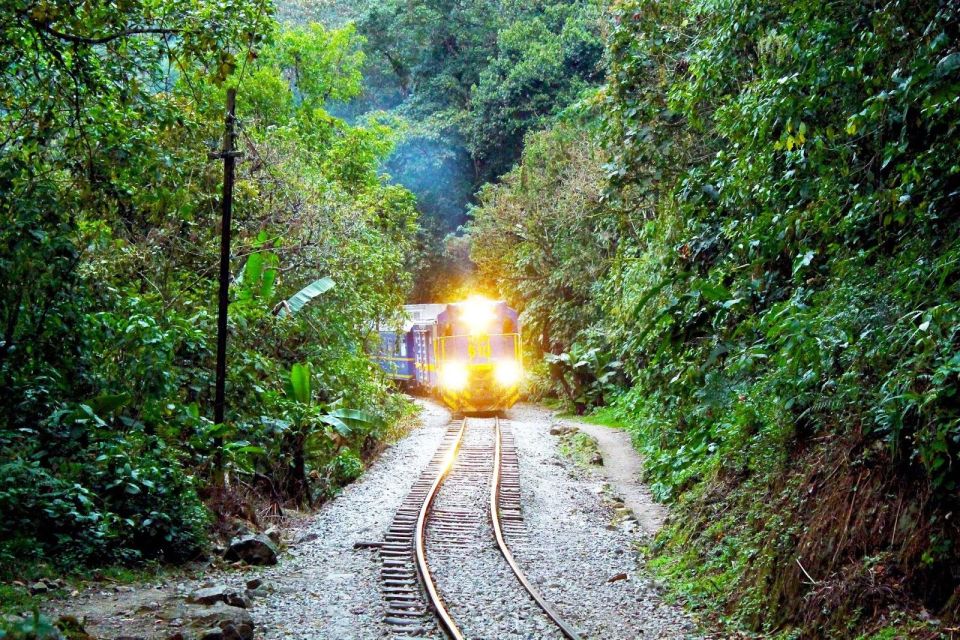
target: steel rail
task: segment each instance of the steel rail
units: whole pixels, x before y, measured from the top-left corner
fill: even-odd
[[[546,600],[543,596],[529,581],[521,570],[504,538],[499,511],[501,476],[501,463],[502,451],[500,422],[498,416],[495,420],[495,453],[493,475],[490,496],[490,511],[493,528],[499,549],[519,581],[546,614],[560,629],[569,640],[582,640],[578,632],[562,619],[559,614]]]
[[[445,632],[454,640],[465,640],[463,636],[440,597],[426,559],[425,538],[427,517],[436,494],[449,473],[457,456],[466,428],[468,419],[464,418],[455,441],[452,446],[443,465],[439,471],[421,506],[417,519],[414,536],[414,545],[417,569],[427,593],[429,604],[436,613]]]

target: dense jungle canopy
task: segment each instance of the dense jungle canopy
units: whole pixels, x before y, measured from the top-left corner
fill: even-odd
[[[780,637],[936,637],[960,623],[960,153],[960,5],[951,1],[669,0],[399,0],[347,2],[244,0],[7,0],[0,10],[0,579],[200,558],[236,516],[317,505],[353,479],[414,408],[364,355],[374,325],[400,321],[403,302],[453,299],[475,289],[502,298],[523,313],[530,398],[559,398],[570,410],[625,425],[646,460],[646,479],[677,516],[646,550],[650,565],[677,598],[703,612],[725,634],[748,632]],[[227,418],[215,425],[212,412],[222,164],[207,157],[221,147],[226,90],[237,91],[238,161],[234,208]],[[291,312],[275,313],[305,287],[310,301]]]

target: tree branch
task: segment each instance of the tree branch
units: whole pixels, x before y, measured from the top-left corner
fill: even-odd
[[[113,40],[134,35],[150,34],[171,35],[179,33],[179,29],[174,29],[154,27],[135,28],[100,37],[88,37],[75,35],[61,32],[48,25],[33,19],[30,19],[31,24],[36,28],[45,32],[62,40],[78,44],[97,45],[105,44]]]

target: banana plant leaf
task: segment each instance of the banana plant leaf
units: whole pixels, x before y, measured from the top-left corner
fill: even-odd
[[[293,397],[300,403],[305,405],[310,404],[311,398],[311,372],[309,363],[296,363],[291,367],[289,382]]]
[[[359,424],[375,424],[379,422],[379,417],[373,414],[358,410],[341,408],[342,409],[336,409],[320,417],[320,421],[331,426],[341,435],[344,436],[350,435],[353,430],[353,426],[359,426]]]
[[[326,414],[319,417],[320,421],[333,427],[336,432],[345,437],[348,436],[352,433],[352,429],[343,421],[339,418],[330,414]]]
[[[369,424],[374,424],[379,422],[379,417],[374,414],[359,410],[354,409],[340,408],[329,412],[329,415],[339,418],[347,422],[355,422]]]
[[[318,296],[333,288],[335,283],[329,276],[316,280],[302,289],[292,297],[278,305],[275,310],[275,314],[279,317],[284,317],[289,313],[293,314],[299,311],[308,303]]]

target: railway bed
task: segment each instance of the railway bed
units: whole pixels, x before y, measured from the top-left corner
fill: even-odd
[[[483,419],[470,417],[450,422],[435,453],[396,512],[379,551],[381,559],[381,590],[386,606],[384,621],[395,636],[437,635],[438,627],[447,636],[456,640],[489,635],[491,627],[508,617],[523,625],[531,637],[580,639],[576,630],[563,620],[524,574],[510,547],[530,543],[523,525],[518,460],[510,423],[498,418]],[[470,582],[469,594],[479,580],[484,582],[489,597],[482,599],[460,593],[459,585]]]

